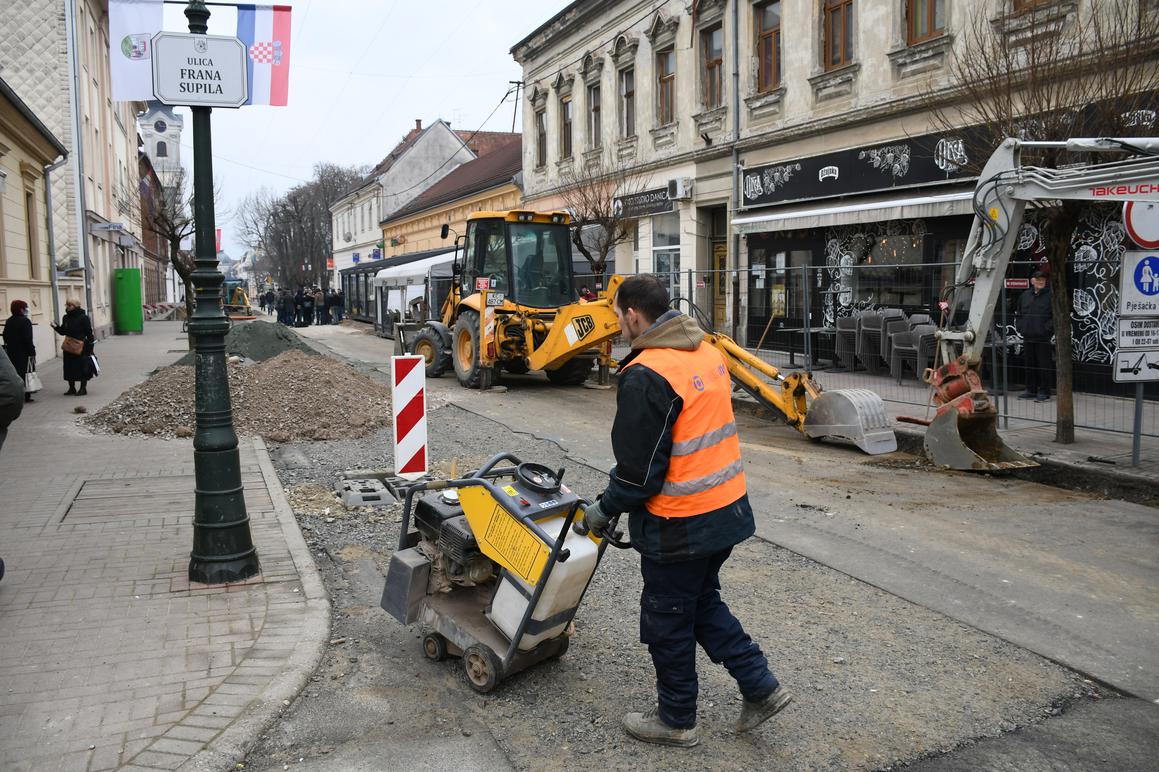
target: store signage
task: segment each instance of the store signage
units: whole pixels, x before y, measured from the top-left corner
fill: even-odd
[[[200,35],[166,32],[159,32],[153,38],[152,66],[153,70],[153,91],[157,99],[167,105],[237,108],[244,104],[249,97],[246,46],[237,37]]]
[[[967,129],[955,135],[931,134],[871,145],[810,157],[745,169],[742,174],[742,197],[744,206],[749,207],[856,194],[941,183],[971,180],[976,174],[968,168],[972,160],[980,162],[985,158],[970,159],[969,148],[979,146],[980,131]]]
[[[669,198],[667,188],[660,188],[615,198],[613,206],[614,215],[618,218],[631,219],[659,214],[673,212],[673,201]]]
[[[1022,290],[1029,289],[1030,283],[1029,279],[1025,278],[1006,278],[1004,284],[1005,289],[1016,290]]]
[[[1120,300],[1117,343],[1112,373],[1115,383],[1159,381],[1159,252],[1143,251],[1131,251],[1124,254],[1120,268]]]

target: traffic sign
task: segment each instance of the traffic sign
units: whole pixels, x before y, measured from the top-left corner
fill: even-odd
[[[1116,383],[1159,381],[1159,350],[1145,351],[1120,351],[1116,352],[1113,370],[1113,378]]]
[[[1121,351],[1133,349],[1140,350],[1159,350],[1159,318],[1129,318],[1118,319],[1118,349]]]
[[[1119,317],[1144,316],[1159,316],[1159,252],[1131,251],[1124,253],[1120,269],[1120,302]]]
[[[1154,250],[1159,249],[1159,203],[1147,201],[1129,201],[1124,204],[1123,219],[1126,231],[1130,238],[1140,247],[1147,250]]]
[[[236,37],[160,32],[153,36],[152,68],[154,96],[164,104],[197,107],[219,107],[236,108],[245,103],[248,97],[247,55],[245,45]]]

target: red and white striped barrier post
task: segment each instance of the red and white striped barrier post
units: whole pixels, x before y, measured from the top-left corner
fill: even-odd
[[[394,413],[394,457],[395,471],[398,476],[412,480],[423,477],[428,472],[427,433],[425,394],[425,358],[418,355],[403,355],[391,357],[392,408]]]

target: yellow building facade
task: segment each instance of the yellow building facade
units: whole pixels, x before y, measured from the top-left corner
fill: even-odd
[[[440,238],[442,224],[448,224],[453,233],[465,234],[467,215],[480,211],[500,211],[519,207],[522,195],[520,189],[512,182],[502,187],[443,204],[395,221],[391,220],[383,226],[384,257],[395,257],[411,253],[453,246],[451,239],[445,241]]]

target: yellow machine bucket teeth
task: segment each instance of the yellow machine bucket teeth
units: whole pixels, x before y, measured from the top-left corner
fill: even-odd
[[[924,440],[924,448],[927,458],[934,464],[944,468],[969,471],[994,471],[1033,467],[1037,465],[1006,445],[997,432],[997,415],[993,413],[964,416],[956,410],[948,410],[935,417],[926,430]]]
[[[864,389],[845,389],[821,392],[810,404],[806,415],[803,432],[811,438],[831,437],[850,441],[865,453],[873,455],[888,453],[898,450],[896,437],[888,422],[888,416],[882,398],[874,392]]]

